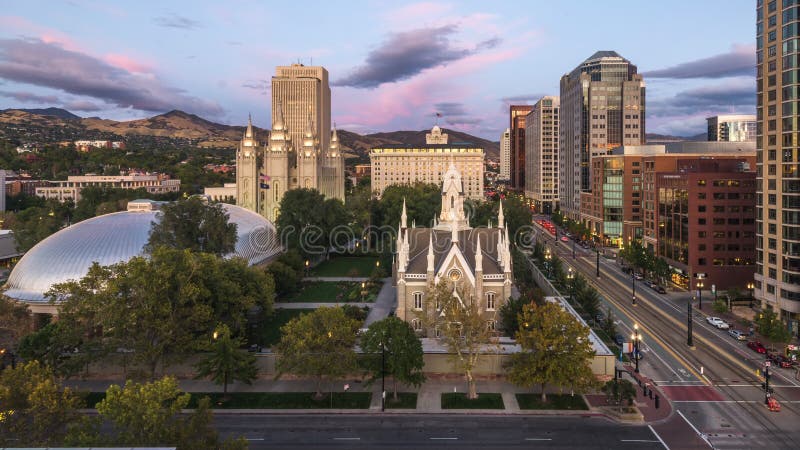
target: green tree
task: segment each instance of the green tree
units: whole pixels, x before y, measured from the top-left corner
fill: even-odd
[[[271,275],[275,282],[275,289],[277,295],[286,296],[296,291],[301,277],[303,273],[299,273],[291,267],[280,261],[273,261],[267,266],[266,271]]]
[[[304,258],[317,257],[327,254],[333,243],[331,238],[336,227],[348,223],[348,215],[342,203],[337,199],[326,199],[321,193],[314,189],[293,189],[284,194],[280,207],[280,214],[275,224],[279,235],[288,248],[298,251]]]
[[[560,305],[548,302],[541,306],[531,305],[525,306],[519,320],[523,324],[516,336],[517,343],[521,346],[522,351],[512,355],[508,369],[508,379],[515,385],[530,388],[537,385],[541,386],[542,402],[546,401],[545,385],[552,385],[581,392],[594,386],[596,382],[590,363],[595,354],[589,339],[589,329],[581,324],[569,313],[561,309]]]
[[[66,206],[60,208],[58,205],[48,204],[48,206],[40,207],[34,207],[23,210],[16,214],[10,227],[13,231],[18,251],[22,252],[26,252],[42,240],[46,238],[65,226],[66,222]]]
[[[419,226],[432,223],[433,219],[437,217],[441,207],[441,186],[436,184],[418,182],[413,184],[407,184],[391,185],[385,189],[376,205],[373,226],[396,230],[400,222],[403,202],[406,202],[408,226],[415,222]]]
[[[226,396],[229,382],[240,381],[250,385],[257,375],[257,370],[255,356],[248,352],[244,352],[239,349],[243,346],[243,340],[239,338],[233,338],[227,325],[220,324],[214,332],[211,347],[211,352],[201,361],[196,365],[198,372],[196,378],[210,377],[217,384],[223,384],[223,392]]]
[[[151,447],[169,445],[176,445],[178,449],[185,450],[205,448],[230,448],[234,447],[247,448],[243,441],[220,443],[218,434],[213,427],[208,397],[200,400],[194,412],[188,415],[182,414],[182,410],[188,407],[192,395],[180,391],[176,380],[170,376],[150,383],[142,384],[129,381],[122,387],[114,384],[107,389],[105,398],[96,405],[101,420],[108,424],[111,432],[107,435],[96,435],[92,437],[90,433],[84,434],[81,445],[147,446]]]
[[[0,294],[0,348],[5,348],[10,347],[17,343],[23,336],[31,332],[33,325],[33,317],[27,305],[9,298],[4,295]]]
[[[485,350],[490,344],[490,340],[494,333],[489,324],[471,290],[466,287],[459,289],[447,281],[443,280],[437,285],[427,287],[425,296],[427,308],[434,307],[425,311],[420,318],[425,327],[430,330],[439,330],[441,342],[445,345],[450,353],[458,371],[463,372],[468,384],[468,399],[474,399],[478,398],[474,370]]]
[[[145,248],[148,253],[152,253],[157,247],[162,246],[177,249],[183,249],[214,254],[218,256],[226,255],[234,251],[237,239],[236,224],[229,222],[229,216],[221,204],[208,204],[200,197],[192,197],[163,205],[158,214],[159,220],[153,222],[148,242]]]
[[[609,401],[610,402],[618,406],[619,410],[622,411],[623,403],[627,403],[627,406],[632,406],[636,395],[635,389],[632,383],[628,380],[617,379],[613,380],[610,380],[603,385],[602,390],[606,394]]]
[[[379,380],[384,374],[392,377],[394,401],[398,401],[398,394],[397,385],[398,381],[408,385],[418,387],[424,382],[425,377],[422,371],[424,365],[423,358],[423,350],[420,340],[410,325],[406,322],[395,317],[388,317],[380,321],[372,323],[361,338],[360,345],[366,356],[365,361],[365,366],[372,376],[371,381]],[[384,354],[385,360],[381,361]]]
[[[132,363],[145,365],[152,380],[155,376],[157,366],[181,360],[194,351],[202,348],[217,323],[224,323],[239,335],[243,333],[248,311],[255,309],[270,313],[274,294],[274,284],[271,278],[261,270],[248,267],[246,262],[238,258],[224,259],[208,254],[158,247],[149,258],[139,257],[107,267],[93,265],[83,279],[54,285],[47,295],[52,301],[61,303],[59,321],[64,323],[63,330],[86,330],[78,347],[81,355],[102,357],[102,350],[111,351],[122,348],[131,351]],[[102,329],[102,334],[92,334],[91,330]]]
[[[507,336],[513,337],[519,329],[519,324],[518,319],[520,314],[525,306],[533,303],[540,304],[544,301],[544,292],[537,288],[525,290],[518,298],[509,298],[499,309],[501,331]]]
[[[0,447],[38,447],[59,446],[69,430],[70,425],[78,420],[77,409],[83,406],[81,399],[70,389],[62,387],[55,377],[51,369],[34,360],[17,366],[0,371]]]
[[[285,374],[313,377],[316,382],[316,398],[322,398],[322,383],[325,378],[333,379],[341,377],[356,370],[357,366],[356,354],[353,348],[360,323],[347,317],[342,309],[337,307],[323,307],[293,319],[281,328],[281,339],[274,349],[277,354],[276,369],[279,377]]]

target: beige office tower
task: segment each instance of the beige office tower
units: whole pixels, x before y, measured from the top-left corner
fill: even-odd
[[[757,183],[756,271],[753,292],[763,307],[771,307],[789,327],[794,336],[798,335],[798,319],[800,315],[800,149],[798,145],[800,131],[798,127],[800,87],[797,64],[800,47],[800,19],[795,2],[757,0],[756,28],[757,90],[756,112],[757,120],[756,153]]]
[[[573,219],[581,219],[581,203],[582,193],[588,194],[591,189],[591,157],[609,154],[611,149],[621,145],[640,145],[645,143],[645,82],[635,66],[614,51],[598,51],[569,73],[563,76],[560,82],[561,120],[559,150],[559,161],[563,176],[559,181],[559,201],[561,210]],[[599,235],[603,230],[592,230]],[[591,196],[585,194],[586,201]]]
[[[507,181],[511,179],[511,131],[508,127],[501,136],[500,143],[500,171],[498,179],[499,180]]]
[[[558,202],[558,190],[559,168],[558,160],[559,130],[559,97],[547,96],[539,100],[525,119],[525,195],[532,199],[538,212],[548,214],[555,210]]]
[[[276,74],[272,79],[272,118],[276,117],[279,103],[282,107],[285,126],[289,131],[291,142],[295,144],[295,150],[300,150],[308,127],[310,114],[314,133],[319,137],[319,144],[322,149],[328,149],[331,132],[331,94],[328,79],[328,73],[326,69],[320,66],[305,66],[301,64],[293,64],[289,66],[277,66]]]

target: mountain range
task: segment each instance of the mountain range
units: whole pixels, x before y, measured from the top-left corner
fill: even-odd
[[[58,108],[39,109],[12,109],[0,110],[0,136],[21,140],[25,138],[38,137],[44,141],[45,137],[52,140],[125,138],[136,136],[188,140],[195,145],[207,147],[226,147],[235,148],[244,131],[245,127],[219,124],[179,110],[175,110],[148,118],[128,121],[117,121],[95,117],[82,118],[66,110]],[[425,143],[425,135],[430,130],[384,132],[363,135],[345,130],[338,130],[338,135],[345,151],[360,159],[366,158],[370,148],[382,145],[419,145]],[[489,159],[499,159],[499,142],[491,141],[459,131],[443,128],[451,143],[469,143],[483,147]],[[686,137],[647,134],[648,142],[654,142],[704,139],[705,135]],[[265,130],[256,127],[256,131],[266,136]]]

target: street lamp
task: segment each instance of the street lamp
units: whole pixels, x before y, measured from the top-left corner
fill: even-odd
[[[309,273],[309,260],[306,260],[305,263],[305,276],[308,277]]]
[[[568,270],[567,278],[570,286],[569,303],[572,303],[574,294],[574,286],[573,277],[574,279],[573,269],[570,267]]]
[[[638,324],[634,324],[634,329],[633,333],[631,337],[633,342],[634,348],[633,355],[635,362],[635,373],[639,373],[639,347],[641,339],[641,334],[638,329]]]
[[[546,249],[545,257],[546,263],[548,270],[548,278],[552,277],[552,271],[551,260],[552,256],[551,254],[550,247]]]
[[[632,278],[632,306],[636,306],[636,299],[635,280],[636,280],[635,275],[635,270],[632,270],[631,274]]]
[[[752,308],[753,307],[754,291],[755,286],[753,282],[748,282],[746,286],[749,291],[750,289],[750,308]]]
[[[702,289],[704,285],[701,279],[696,282],[696,286],[698,290],[698,309],[702,311]]]
[[[575,239],[575,236],[573,236],[572,241],[572,253],[573,259],[576,259]]]
[[[687,304],[687,346],[693,347],[693,342],[692,327],[693,323],[692,310],[692,304],[695,298],[691,298]]]
[[[361,297],[362,303],[364,302],[365,292],[366,294],[365,286],[365,282],[362,282],[361,285]]]

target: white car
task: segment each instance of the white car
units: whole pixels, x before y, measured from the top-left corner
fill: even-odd
[[[730,328],[729,324],[723,320],[717,317],[708,317],[707,320],[708,323],[720,329],[726,330]]]

